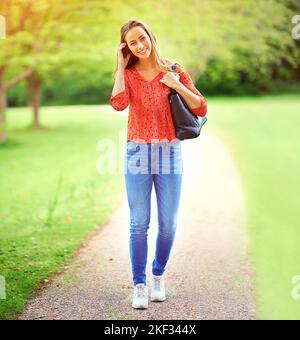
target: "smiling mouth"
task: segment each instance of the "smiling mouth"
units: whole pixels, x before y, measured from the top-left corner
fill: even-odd
[[[139,54],[143,54],[142,55],[146,53],[147,49],[146,49],[143,51],[139,52]]]

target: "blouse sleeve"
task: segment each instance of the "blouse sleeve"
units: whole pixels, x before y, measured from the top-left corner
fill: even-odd
[[[124,72],[125,90],[124,90],[113,97],[112,93],[109,102],[109,103],[115,110],[120,111],[124,110],[129,104],[130,98],[130,90],[127,75],[126,69]]]
[[[192,92],[200,97],[200,106],[190,110],[195,114],[195,115],[204,117],[206,115],[207,111],[207,103],[205,99],[198,89],[194,86],[193,81],[189,73],[183,70],[178,66],[176,66],[176,71],[178,70],[180,75],[180,79],[179,77],[180,82]]]

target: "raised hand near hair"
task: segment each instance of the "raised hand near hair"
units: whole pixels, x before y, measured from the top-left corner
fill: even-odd
[[[128,63],[130,56],[130,52],[124,59],[123,50],[123,49],[127,47],[127,43],[120,43],[120,46],[119,44],[117,52],[118,54],[118,68],[123,69],[125,69]]]

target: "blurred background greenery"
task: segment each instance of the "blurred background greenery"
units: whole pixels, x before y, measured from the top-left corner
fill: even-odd
[[[206,94],[255,94],[293,91],[299,92],[300,66],[300,42],[291,38],[291,31],[294,25],[290,19],[297,13],[297,2],[293,0],[261,0],[254,2],[250,0],[198,0],[177,1],[163,0],[156,4],[150,1],[92,0],[85,2],[79,0],[53,1],[15,1],[1,1],[2,12],[7,19],[9,39],[1,42],[0,67],[5,68],[5,79],[10,80],[26,68],[33,68],[41,83],[43,105],[90,104],[106,103],[110,93],[112,80],[111,75],[116,59],[116,49],[118,45],[120,26],[131,18],[139,18],[149,24],[157,38],[162,55],[184,65],[190,71],[199,87],[204,89]],[[24,106],[27,102],[27,85],[31,76],[8,92],[8,103],[13,106]],[[32,6],[25,5],[32,2]]]
[[[1,0],[0,13],[6,20],[6,39],[0,39],[0,219],[0,274],[8,279],[8,299],[0,302],[0,318],[13,318],[21,310],[32,291],[60,267],[81,243],[87,232],[106,221],[121,197],[122,181],[118,174],[97,178],[94,165],[97,156],[94,152],[97,140],[105,137],[117,141],[118,131],[126,128],[127,118],[112,116],[107,106],[113,84],[112,72],[116,62],[121,26],[130,19],[144,20],[156,37],[161,54],[169,59],[182,65],[191,75],[197,88],[208,98],[210,122],[208,128],[220,136],[231,149],[239,167],[247,195],[248,233],[250,240],[250,253],[256,273],[256,299],[259,318],[300,318],[300,303],[290,297],[292,277],[300,274],[298,197],[300,192],[298,176],[300,172],[298,125],[300,106],[300,40],[292,39],[293,17],[300,14],[300,3],[296,0],[163,0],[158,2],[125,0],[63,0]]]

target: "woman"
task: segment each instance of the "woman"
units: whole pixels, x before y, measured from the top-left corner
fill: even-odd
[[[132,304],[132,308],[148,308],[148,292],[146,280],[146,269],[148,249],[147,236],[150,220],[150,207],[152,187],[154,183],[156,193],[158,213],[158,232],[155,257],[152,264],[151,287],[151,301],[164,301],[166,297],[164,279],[164,274],[174,240],[177,224],[177,217],[181,190],[182,174],[181,141],[176,137],[168,99],[168,94],[173,88],[182,96],[193,113],[200,116],[205,116],[207,111],[206,101],[199,91],[195,87],[189,74],[176,63],[175,72],[171,72],[172,62],[160,55],[155,37],[142,21],[130,20],[121,29],[121,42],[117,51],[117,65],[114,71],[114,78],[115,82],[109,104],[116,110],[123,110],[130,104],[128,121],[127,144],[125,159],[125,178],[128,202],[130,210],[130,254],[133,276],[134,290]]]

